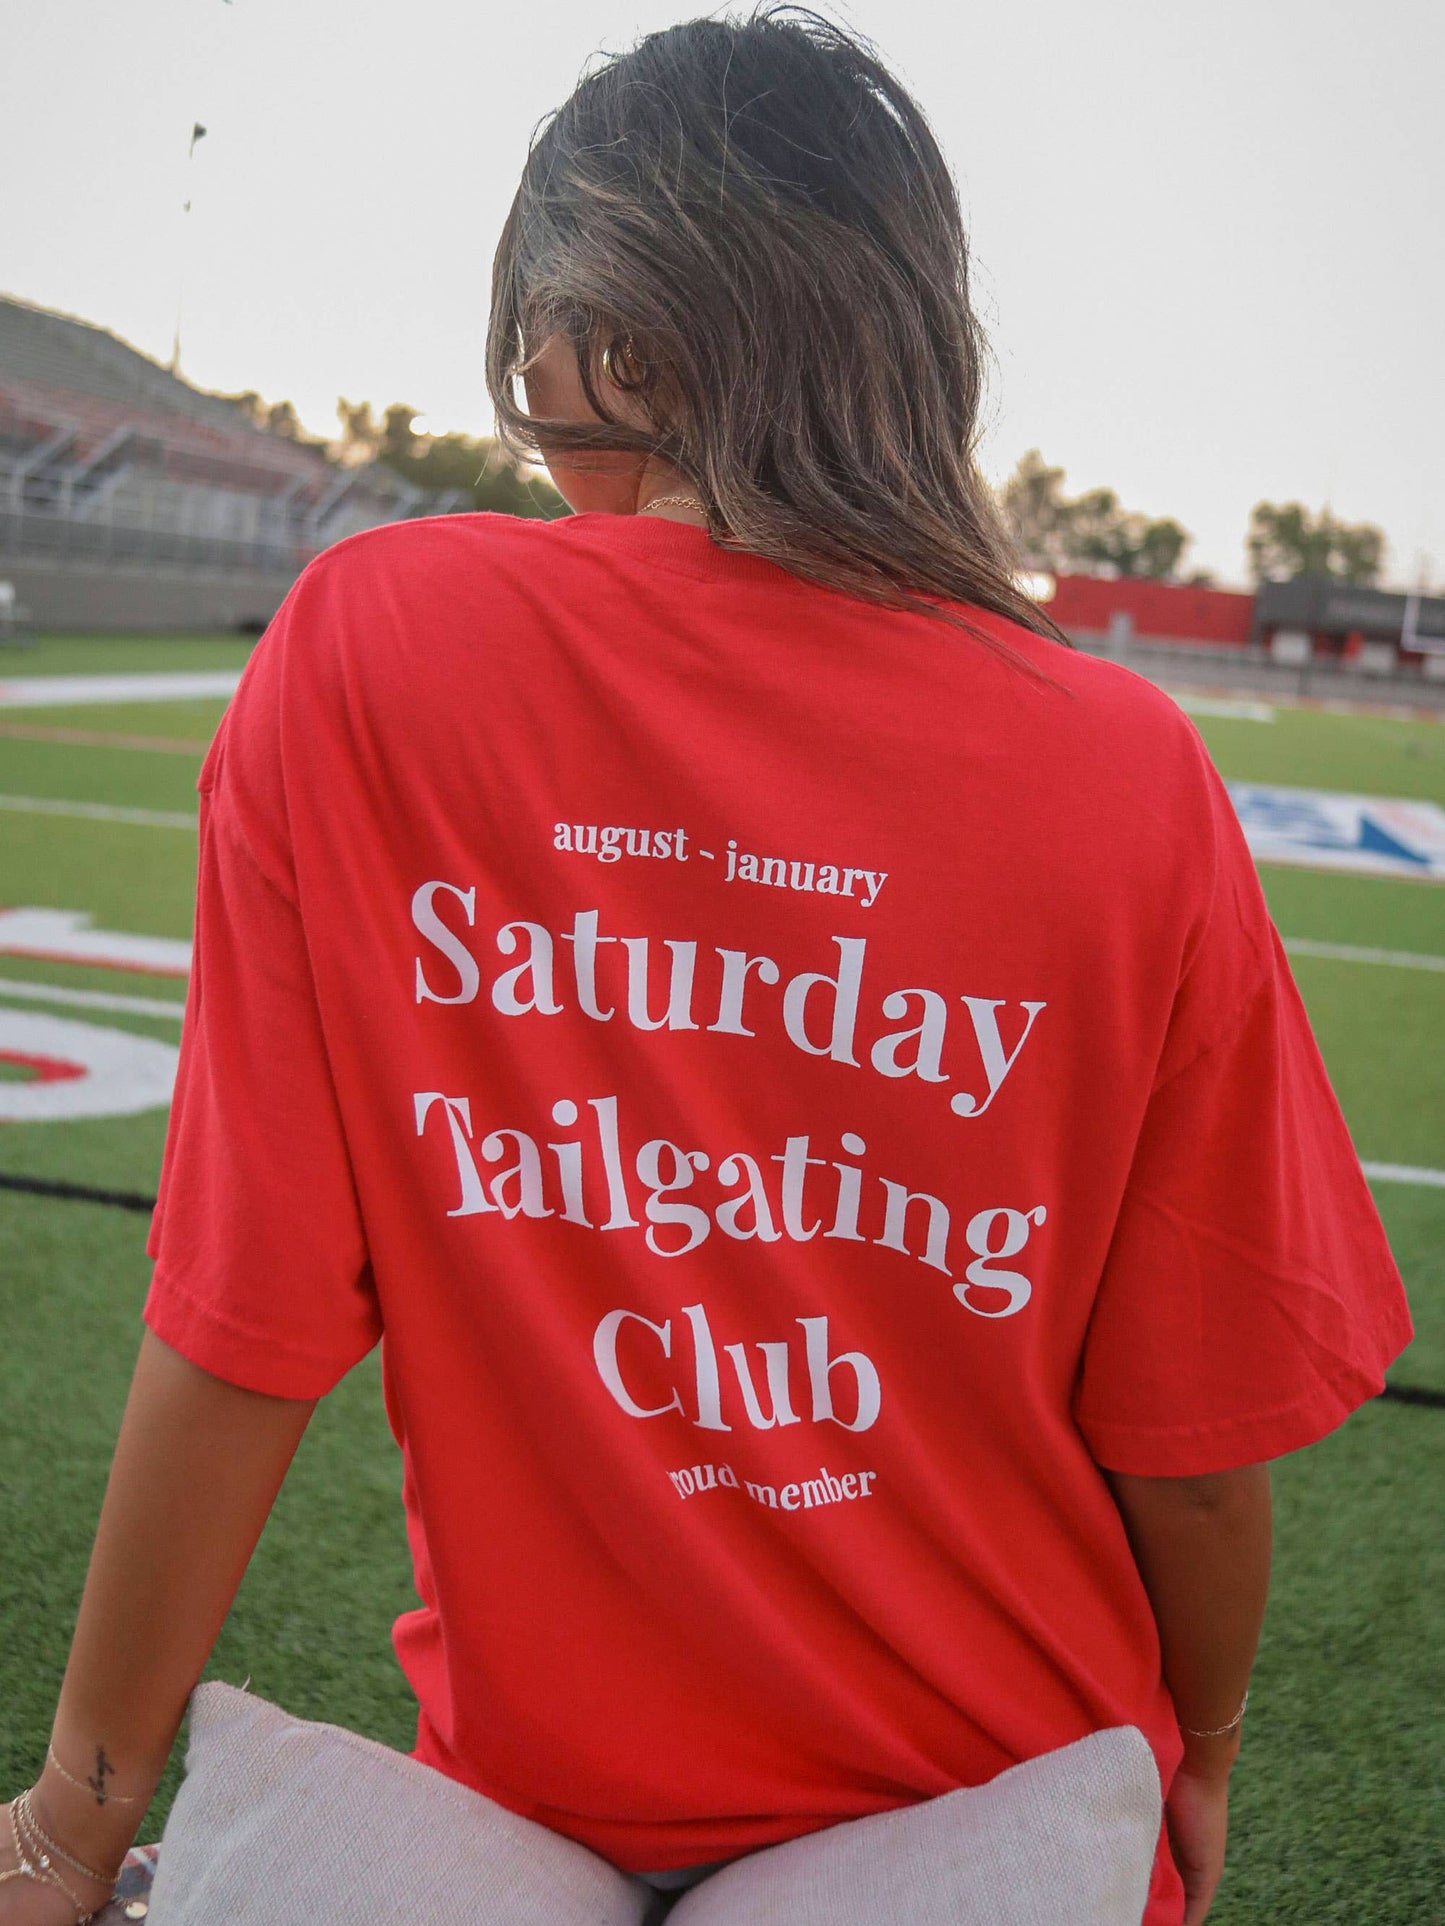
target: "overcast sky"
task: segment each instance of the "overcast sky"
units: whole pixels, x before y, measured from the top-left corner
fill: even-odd
[[[1445,7],[1436,0],[989,0],[859,0],[830,11],[874,39],[929,112],[960,180],[995,357],[985,461],[998,478],[1031,446],[1067,469],[1070,488],[1112,485],[1130,506],[1179,517],[1197,538],[1189,560],[1241,581],[1244,529],[1254,500],[1298,498],[1386,528],[1392,579],[1445,581]],[[0,0],[0,290],[99,322],[165,361],[184,275],[182,371],[199,385],[293,399],[311,429],[334,432],[336,397],[413,403],[442,426],[490,429],[481,365],[490,257],[535,122],[567,94],[588,54],[697,11],[684,0],[507,0]],[[188,168],[186,146],[195,120],[209,129]]]

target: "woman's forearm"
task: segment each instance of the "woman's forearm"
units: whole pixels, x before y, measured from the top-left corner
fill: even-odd
[[[1204,1926],[1224,1868],[1228,1826],[1228,1785],[1241,1740],[1239,1713],[1255,1655],[1266,1603],[1271,1555],[1271,1510],[1268,1466],[1258,1465],[1197,1478],[1147,1478],[1114,1473],[1108,1475],[1158,1627],[1164,1678],[1172,1697],[1184,1745],[1183,1759],[1167,1791],[1165,1806],[1169,1844],[1185,1893],[1184,1926]]]
[[[1193,1736],[1231,1726],[1247,1687],[1265,1609],[1271,1558],[1271,1508],[1268,1466],[1258,1465],[1206,1477],[1170,1479],[1107,1473],[1158,1625],[1164,1674],[1185,1739],[1186,1758],[1231,1760],[1238,1745],[1238,1725],[1212,1739]]]
[[[77,1856],[100,1868],[118,1861],[129,1844],[164,1768],[190,1693],[201,1673],[313,1408],[311,1401],[282,1400],[243,1390],[209,1375],[146,1332],[122,1423],[53,1730],[52,1755],[37,1784],[36,1801]]]

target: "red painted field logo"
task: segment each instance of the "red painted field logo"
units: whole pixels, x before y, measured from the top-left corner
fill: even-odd
[[[88,1074],[84,1065],[66,1060],[0,1047],[0,1064],[9,1064],[23,1073],[18,1081],[53,1082],[82,1077]]]
[[[0,1122],[42,1122],[132,1115],[170,1104],[178,1059],[176,1047],[153,1038],[98,1025],[28,1011],[0,1008],[0,1060],[35,1072],[23,1080],[0,1079]]]

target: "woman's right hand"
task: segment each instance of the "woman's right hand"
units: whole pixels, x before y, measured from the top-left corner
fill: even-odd
[[[1226,1850],[1229,1776],[1238,1747],[1236,1742],[1215,1757],[1186,1754],[1174,1777],[1166,1803],[1166,1818],[1171,1852],[1184,1885],[1186,1898],[1183,1926],[1202,1926],[1210,1909],[1224,1868]]]

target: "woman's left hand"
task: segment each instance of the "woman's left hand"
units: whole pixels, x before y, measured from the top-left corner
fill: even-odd
[[[65,1886],[23,1875],[0,1880],[0,1926],[75,1926],[78,1917],[101,1910],[110,1900],[114,1882],[97,1882],[86,1878],[66,1864],[58,1868]],[[19,1862],[9,1812],[0,1807],[0,1873],[16,1872]]]

